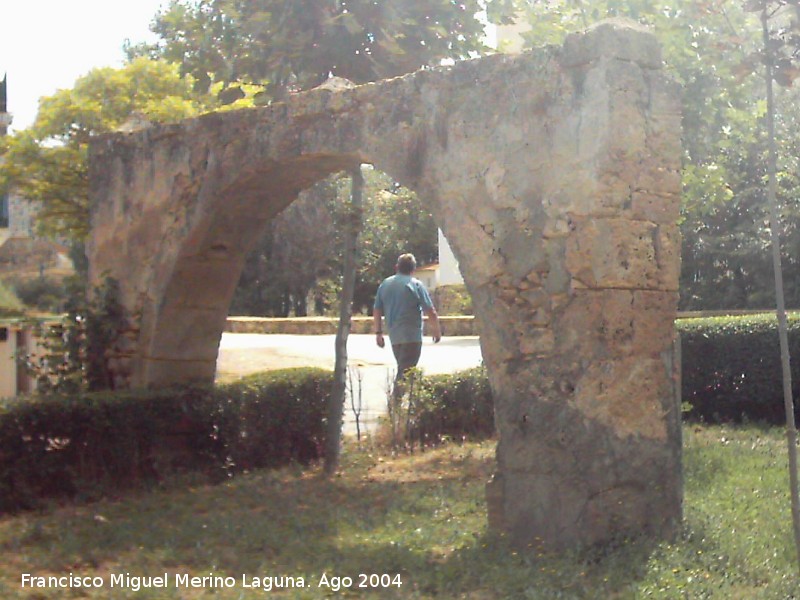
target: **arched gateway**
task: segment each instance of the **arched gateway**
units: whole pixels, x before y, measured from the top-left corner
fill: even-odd
[[[519,545],[540,543],[555,549],[608,540],[626,534],[670,535],[681,518],[680,415],[676,400],[672,347],[679,269],[680,116],[679,90],[663,76],[659,45],[650,34],[625,24],[608,22],[567,38],[564,46],[515,57],[498,55],[340,91],[316,89],[266,107],[204,116],[177,124],[99,138],[91,146],[92,233],[89,248],[91,276],[96,282],[107,272],[121,283],[124,304],[138,318],[116,361],[118,384],[133,386],[158,386],[195,379],[211,381],[228,306],[248,252],[269,221],[309,185],[332,173],[370,162],[425,198],[454,250],[473,300],[493,393],[499,436],[497,474],[487,488],[490,525],[510,533]]]

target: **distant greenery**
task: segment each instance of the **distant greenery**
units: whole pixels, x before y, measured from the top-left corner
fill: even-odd
[[[140,57],[121,68],[97,68],[77,79],[73,88],[61,90],[42,99],[33,125],[8,137],[0,172],[0,187],[9,186],[26,199],[39,203],[42,208],[37,216],[37,227],[41,233],[77,242],[83,241],[89,232],[88,165],[88,145],[90,137],[117,130],[132,119],[150,122],[172,122],[207,111],[218,105],[212,96],[193,93],[191,80],[181,77],[176,66]]]
[[[0,318],[19,317],[24,316],[25,312],[25,306],[12,289],[0,281]]]
[[[362,83],[401,75],[437,63],[443,58],[464,58],[486,50],[483,41],[484,25],[477,17],[483,3],[476,0],[421,0],[378,3],[371,0],[230,0],[175,0],[155,16],[150,28],[158,37],[157,43],[129,46],[128,56],[158,57],[180,66],[181,72],[192,76],[201,92],[216,84],[224,85],[225,95],[235,98],[242,83],[249,82],[264,86],[256,101],[263,104],[294,91],[310,89],[324,82],[331,75]]]
[[[269,224],[266,233],[248,257],[230,308],[229,314],[279,317],[335,313],[341,284],[341,222],[345,217],[342,210],[345,196],[349,193],[348,179],[331,178],[305,193]],[[365,167],[363,231],[360,236],[354,303],[355,312],[371,310],[375,292],[380,281],[393,273],[397,257],[407,251],[413,252],[421,265],[436,262],[438,255],[437,227],[426,201],[410,190],[398,185],[383,173]]]
[[[448,284],[437,287],[435,291],[435,304],[440,315],[474,315],[472,299],[464,284]]]
[[[8,282],[22,303],[27,306],[38,311],[56,314],[63,312],[68,295],[67,285],[63,278],[47,277],[35,277],[33,278],[16,280],[12,279]]]
[[[20,573],[69,574],[109,577],[109,573],[219,575],[236,577],[235,588],[214,590],[215,599],[263,599],[264,590],[242,588],[241,576],[303,576],[307,589],[285,589],[282,596],[304,600],[348,595],[317,586],[321,575],[351,577],[357,585],[359,573],[399,575],[403,586],[375,590],[351,589],[348,597],[505,600],[517,598],[587,600],[611,598],[784,600],[795,597],[800,585],[795,569],[788,519],[784,442],[780,430],[751,427],[687,427],[684,431],[685,499],[683,528],[674,541],[649,544],[636,540],[616,547],[572,552],[560,557],[539,552],[518,552],[508,547],[504,538],[487,533],[484,486],[494,467],[494,442],[455,444],[412,455],[388,456],[370,447],[346,447],[340,476],[323,480],[317,468],[254,472],[212,487],[199,483],[187,489],[167,489],[104,501],[81,507],[69,506],[0,519],[0,595],[11,600],[23,598],[62,599],[64,590],[20,590]],[[139,591],[115,590],[115,598],[183,599],[187,590],[171,588]],[[81,591],[84,598],[109,598],[107,589]]]
[[[120,302],[119,282],[107,276],[100,284],[89,289],[83,278],[76,276],[64,279],[64,297],[59,308],[64,313],[61,318],[38,323],[35,328],[35,335],[40,343],[29,354],[17,356],[17,360],[36,381],[36,388],[39,393],[57,393],[68,394],[84,391],[93,391],[113,389],[115,385],[115,370],[111,353],[130,326],[130,316]]]

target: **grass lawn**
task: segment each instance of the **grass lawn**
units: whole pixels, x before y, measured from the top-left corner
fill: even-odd
[[[524,598],[667,598],[784,599],[800,597],[800,586],[791,537],[785,443],[780,429],[685,426],[685,524],[681,536],[672,543],[649,546],[642,543],[562,557],[517,554],[506,547],[503,538],[487,535],[483,486],[493,468],[494,443],[453,445],[419,454],[391,457],[353,447],[347,449],[342,474],[330,481],[320,479],[318,469],[253,472],[217,486],[176,486],[88,505],[59,507],[0,519],[0,598],[303,598],[348,597],[509,599]],[[49,589],[20,587],[23,573],[38,577],[102,577],[102,588]],[[136,578],[111,587],[111,577],[167,577],[166,587],[135,590]],[[352,577],[352,588],[336,590],[344,577]],[[206,578],[192,587],[189,577]]]

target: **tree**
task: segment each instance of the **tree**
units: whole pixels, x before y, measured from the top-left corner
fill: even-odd
[[[314,88],[333,75],[361,83],[404,74],[447,58],[462,58],[485,50],[482,40],[484,26],[475,16],[482,9],[479,0],[394,0],[388,3],[369,0],[174,0],[165,11],[156,16],[152,29],[161,39],[157,44],[129,47],[129,55],[159,56],[181,65],[183,73],[192,75],[204,91],[214,83],[222,84],[229,98],[235,98],[242,82],[262,84],[265,92],[258,98],[263,104],[293,91]]]
[[[438,260],[438,235],[436,223],[425,201],[414,192],[395,183],[386,175],[374,169],[365,169],[365,190],[364,227],[359,248],[358,269],[353,308],[358,312],[371,310],[377,285],[382,279],[392,274],[398,255],[407,252],[414,253],[420,265],[430,264]]]
[[[800,493],[798,481],[797,431],[795,422],[792,383],[781,257],[780,222],[777,203],[777,155],[775,129],[774,80],[789,87],[800,73],[795,67],[792,58],[800,52],[800,7],[798,0],[783,0],[774,3],[767,0],[750,0],[749,7],[760,12],[762,27],[764,74],[767,105],[767,125],[769,145],[768,176],[768,199],[770,218],[771,244],[776,296],[776,314],[778,322],[783,391],[786,419],[786,430],[790,477],[790,491],[793,531],[798,563],[800,567]],[[788,29],[782,28],[783,33],[775,37],[770,30],[770,19],[775,17],[786,5],[795,5],[798,21],[792,22]],[[789,57],[782,53],[787,43],[783,36],[789,37],[794,48]]]
[[[346,393],[347,375],[347,343],[351,324],[353,297],[355,288],[358,239],[363,223],[363,192],[364,182],[361,164],[352,171],[350,179],[352,183],[350,197],[346,210],[346,221],[343,229],[344,249],[343,280],[340,307],[340,316],[335,341],[334,381],[329,408],[324,467],[325,474],[331,476],[338,467],[339,462],[342,418]]]
[[[307,299],[322,277],[330,277],[340,263],[337,250],[334,223],[334,209],[331,202],[335,181],[328,179],[301,193],[297,200],[270,222],[267,230],[248,257],[230,308],[231,314],[280,317],[308,315]]]
[[[78,79],[72,89],[61,90],[41,100],[38,114],[33,125],[9,138],[0,172],[0,182],[12,186],[25,198],[41,207],[37,217],[38,226],[43,233],[79,242],[85,238],[89,230],[88,207],[88,174],[87,153],[89,138],[119,129],[134,115],[153,122],[172,122],[206,111],[216,103],[211,97],[196,94],[189,79],[181,78],[178,68],[165,62],[139,58],[122,68],[99,68]]]

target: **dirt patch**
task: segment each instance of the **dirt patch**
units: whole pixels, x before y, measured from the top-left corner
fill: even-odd
[[[442,480],[484,478],[488,479],[494,469],[495,463],[494,454],[495,446],[493,442],[480,445],[477,449],[472,447],[467,451],[458,446],[447,446],[443,449],[430,451],[425,454],[412,454],[392,459],[381,459],[369,469],[364,479],[368,481],[391,481],[405,483]]]

